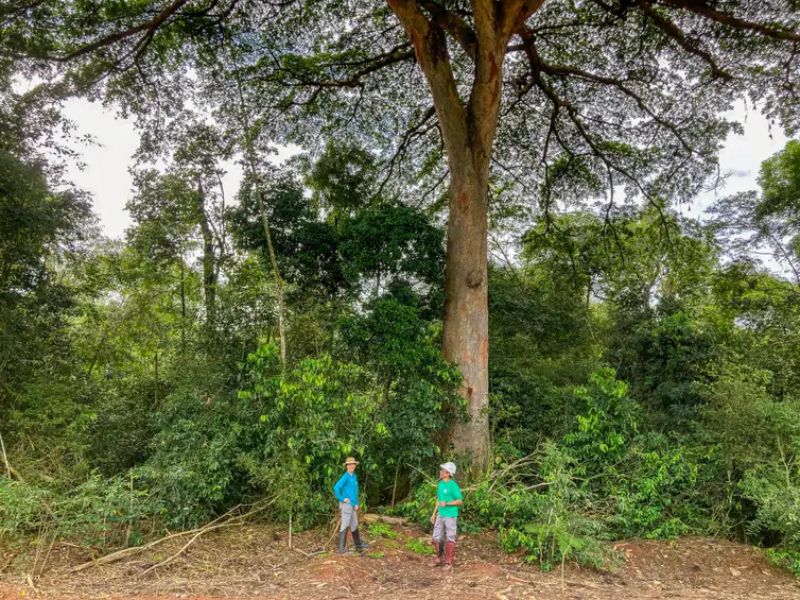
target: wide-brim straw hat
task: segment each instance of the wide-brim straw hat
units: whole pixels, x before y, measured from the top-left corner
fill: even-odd
[[[344,462],[344,466],[346,466],[349,464],[353,464],[357,465],[360,463],[353,457],[347,457],[346,461]]]

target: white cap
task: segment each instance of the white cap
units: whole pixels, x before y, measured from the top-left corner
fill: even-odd
[[[456,474],[456,465],[452,462],[447,462],[445,463],[440,465],[440,469],[441,468],[449,472],[452,477]]]

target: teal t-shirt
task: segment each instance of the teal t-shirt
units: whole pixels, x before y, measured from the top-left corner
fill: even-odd
[[[448,481],[440,480],[438,484],[437,495],[437,500],[448,502],[462,499],[461,491],[455,480],[451,478]],[[446,506],[438,508],[438,513],[442,518],[453,517],[458,517],[459,510],[460,506]]]

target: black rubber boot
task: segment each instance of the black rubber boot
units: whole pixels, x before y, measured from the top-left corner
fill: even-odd
[[[432,566],[437,567],[444,565],[444,551],[445,547],[443,542],[438,542],[434,540],[432,542],[434,550],[434,558],[432,562]]]
[[[369,547],[368,543],[361,540],[359,530],[353,530],[352,533],[355,546],[358,551],[361,551]]]
[[[347,547],[347,529],[339,532],[337,554],[345,554],[349,553],[349,549]]]

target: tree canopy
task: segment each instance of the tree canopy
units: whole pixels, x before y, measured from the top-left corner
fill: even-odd
[[[219,267],[224,254],[211,212],[216,162],[223,156],[239,156],[247,171],[245,192],[238,233],[245,249],[259,246],[258,215],[276,287],[281,345],[286,346],[284,280],[308,281],[332,296],[375,279],[375,291],[401,276],[430,284],[438,273],[438,236],[418,213],[425,209],[446,219],[441,340],[444,358],[458,365],[469,420],[452,425],[451,441],[480,471],[489,461],[489,214],[522,205],[522,226],[537,224],[528,238],[531,253],[538,234],[557,246],[565,240],[551,234],[567,226],[589,239],[566,241],[574,265],[574,251],[602,231],[603,244],[626,245],[618,234],[636,226],[618,219],[619,208],[645,203],[666,241],[676,227],[668,207],[693,197],[717,175],[717,151],[728,134],[740,129],[724,113],[745,98],[791,134],[798,132],[797,49],[800,42],[800,9],[795,1],[557,0],[348,2],[324,0],[266,3],[249,0],[183,0],[109,3],[14,0],[1,9],[0,46],[6,80],[12,72],[39,78],[43,83],[21,97],[7,96],[13,106],[76,94],[102,98],[137,116],[146,137],[145,152],[169,147],[174,165],[166,176],[141,173],[139,195],[131,207],[144,214],[161,202],[193,213],[195,222],[160,229],[179,236],[199,231],[203,252],[203,295],[208,322],[215,322]],[[265,158],[279,142],[307,148],[316,167],[306,175],[317,214],[305,207],[290,177],[282,189],[271,187],[274,176]],[[780,164],[769,164],[763,171],[764,203],[752,213],[755,220],[786,215],[793,185]],[[639,291],[626,288],[627,300],[643,311],[647,288],[662,283],[661,257],[640,255]],[[604,222],[577,228],[557,213],[565,207],[599,204]],[[587,298],[601,289],[591,283],[604,257],[582,256]],[[679,245],[695,266],[708,267],[708,254],[686,240]],[[200,108],[210,121],[187,124],[186,113]],[[679,288],[688,270],[663,279]],[[343,168],[336,168],[337,148],[349,156]]]

